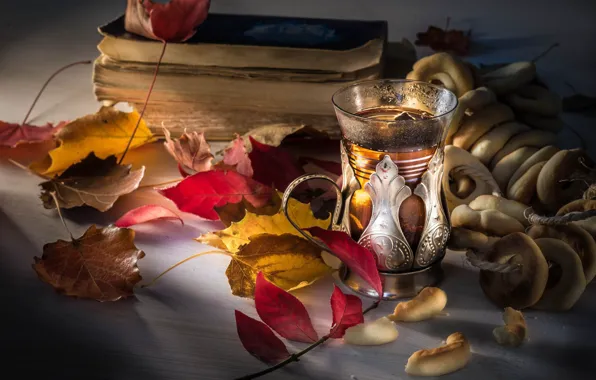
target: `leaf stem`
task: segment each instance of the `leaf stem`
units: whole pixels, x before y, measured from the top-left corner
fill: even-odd
[[[39,91],[37,95],[29,109],[22,122],[22,124],[25,124],[29,117],[34,107],[47,86],[51,82],[53,78],[63,71],[67,69],[76,65],[83,64],[90,64],[93,62],[90,60],[86,60],[84,61],[80,61],[72,63],[62,67],[53,73],[46,81],[42,87]]]
[[[151,282],[145,285],[141,285],[140,288],[145,288],[154,285],[159,279],[172,270],[184,263],[198,257],[209,254],[216,254],[231,255],[225,251],[219,250],[211,250],[194,254],[182,260],[171,266],[152,280]]]
[[[40,174],[34,171],[22,164],[18,162],[11,159],[8,159],[8,161],[19,168],[28,172],[41,178],[45,180],[51,180],[51,177],[48,177]]]
[[[76,240],[66,224],[62,214],[60,205],[56,195],[56,192],[52,191],[51,190],[50,194],[52,197],[56,206],[56,207],[59,217],[68,233],[69,233],[72,242],[75,242]]]
[[[184,179],[176,179],[168,181],[164,182],[155,184],[143,185],[138,187],[139,189],[146,188],[151,188],[160,187],[166,185],[168,185],[174,183],[178,183],[182,181]]]
[[[552,50],[560,45],[561,44],[557,42],[553,44],[543,52],[541,53],[532,60],[533,63],[535,63],[542,58],[552,51]]]
[[[153,78],[149,88],[147,94],[143,107],[139,115],[139,117],[126,147],[118,163],[121,164],[132,143],[132,142],[137,131],[143,116],[145,112],[153,89],[156,81],[160,66],[162,60],[166,51],[167,43],[168,42],[164,41],[161,53],[158,59],[155,69]]]
[[[249,380],[257,378],[272,372],[287,365],[287,364],[298,361],[300,357],[327,341],[333,333],[334,331],[333,329],[330,333],[322,337],[317,341],[313,343],[301,351],[295,354],[293,354],[283,361],[275,365],[258,372],[251,374],[235,379],[236,380]],[[380,303],[380,300],[377,300],[367,308],[363,311],[363,315],[374,309],[378,307]]]

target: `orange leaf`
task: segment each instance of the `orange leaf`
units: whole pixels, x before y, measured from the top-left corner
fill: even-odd
[[[80,238],[69,241],[60,240],[44,245],[42,258],[34,257],[35,263],[33,267],[41,280],[49,284],[59,292],[69,296],[92,299],[100,301],[114,301],[133,295],[133,286],[142,279],[136,262],[144,256],[144,252],[138,249],[134,244],[134,231],[130,229],[111,226],[99,229],[93,224]]]

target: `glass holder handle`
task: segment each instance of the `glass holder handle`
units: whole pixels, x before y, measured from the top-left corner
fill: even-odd
[[[282,199],[282,209],[286,217],[293,227],[305,238],[310,242],[316,245],[320,248],[331,253],[329,248],[321,242],[315,239],[306,232],[290,217],[288,207],[289,200],[294,190],[300,185],[308,181],[318,179],[330,182],[335,190],[337,195],[335,207],[331,217],[331,222],[328,228],[335,230],[341,229],[338,223],[341,213],[343,205],[342,194],[340,187],[328,176],[321,174],[308,174],[297,178],[289,184],[284,193]]]

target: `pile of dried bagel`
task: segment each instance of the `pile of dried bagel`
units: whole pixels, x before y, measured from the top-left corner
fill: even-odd
[[[544,86],[537,77],[535,64],[531,62],[517,62],[490,71],[482,70],[447,53],[440,53],[419,59],[406,78],[441,84],[459,96],[459,105],[447,135],[443,183],[443,188],[450,212],[453,229],[449,247],[458,250],[473,250],[489,262],[514,264],[519,269],[506,274],[481,269],[480,284],[486,295],[499,306],[520,309],[531,307],[547,310],[568,310],[578,300],[586,285],[596,276],[596,218],[585,211],[596,210],[596,202],[585,185],[596,182],[594,164],[582,149],[562,150],[556,147],[556,134],[562,127],[560,98]],[[586,220],[576,221],[560,217],[575,212],[585,216]],[[527,219],[532,213],[559,217]]]

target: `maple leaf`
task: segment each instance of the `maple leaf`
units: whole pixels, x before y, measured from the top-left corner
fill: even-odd
[[[267,215],[271,216],[277,214],[281,207],[281,196],[283,195],[278,192],[272,192],[271,196],[263,206],[257,208],[243,198],[241,202],[235,203],[229,203],[223,206],[214,208],[218,215],[220,220],[226,227],[230,227],[232,223],[241,221],[245,217],[247,212],[257,215]]]
[[[249,353],[258,359],[268,364],[277,364],[291,355],[284,344],[272,331],[267,325],[250,317],[235,309],[235,315],[237,331],[238,335],[243,346]]]
[[[321,240],[329,248],[329,252],[336,256],[351,270],[359,276],[376,290],[379,297],[382,297],[382,286],[380,276],[377,268],[375,255],[370,251],[352,240],[350,236],[344,232],[338,231],[331,231],[325,230],[319,227],[305,229],[313,236]]]
[[[224,154],[223,158],[222,163],[228,167],[232,168],[239,173],[248,177],[252,177],[254,172],[253,171],[252,165],[245,146],[244,141],[241,137],[237,136],[237,138],[233,140],[233,144],[229,147],[224,150]]]
[[[196,29],[207,17],[210,4],[210,0],[170,0],[167,4],[155,3],[150,0],[128,0],[125,16],[125,29],[130,32],[152,39],[170,42],[182,42],[188,40],[196,33]]]
[[[449,18],[445,29],[433,26],[429,26],[426,32],[421,33],[417,33],[417,39],[414,43],[419,46],[428,46],[435,51],[448,51],[460,55],[467,55],[469,51],[471,29],[466,32],[459,30],[449,30]]]
[[[250,137],[250,141],[253,148],[249,155],[252,165],[254,173],[253,178],[258,181],[265,184],[273,184],[279,191],[284,191],[289,184],[298,177],[305,173],[301,166],[299,166],[296,160],[291,154],[280,148],[262,144]]]
[[[181,166],[180,168],[181,174],[185,177],[189,175],[186,169],[196,172],[201,172],[211,170],[213,156],[210,151],[210,147],[205,138],[203,133],[194,131],[188,134],[185,130],[183,135],[178,139],[171,139],[170,131],[163,129],[166,141],[164,143],[165,148]]]
[[[244,199],[255,207],[260,207],[266,204],[272,193],[271,189],[247,177],[233,171],[219,170],[213,170],[205,172],[200,172],[187,177],[176,185],[172,187],[159,190],[160,194],[173,201],[181,211],[189,212],[209,220],[217,220],[218,216],[215,207],[221,207],[229,203],[239,203]]]
[[[332,338],[341,338],[344,336],[346,329],[364,322],[364,318],[362,310],[362,303],[361,299],[353,295],[347,295],[342,292],[338,286],[334,285],[334,289],[330,301],[333,317],[333,321],[329,336]]]
[[[250,212],[246,212],[245,217],[239,222],[233,223],[227,228],[223,230],[205,234],[196,239],[201,243],[210,245],[227,250],[232,253],[237,252],[241,246],[249,243],[252,236],[266,233],[274,235],[291,234],[297,236],[303,236],[292,225],[281,209],[275,215],[258,215]],[[325,220],[315,218],[308,204],[302,203],[290,197],[288,204],[288,212],[291,218],[302,228],[306,228],[318,226],[325,228],[329,225],[330,217]]]
[[[118,198],[137,189],[144,174],[144,167],[131,172],[131,165],[118,165],[116,156],[110,156],[105,159],[100,159],[92,152],[82,161],[71,166],[60,175],[40,184],[42,191],[41,198],[45,208],[51,209],[56,207],[49,192],[55,192],[59,202],[59,206],[63,208],[71,208],[84,205],[90,206],[100,211],[105,211],[111,208]]]
[[[49,122],[44,126],[35,126],[28,124],[7,123],[0,120],[0,146],[16,147],[18,145],[22,143],[32,143],[41,142],[53,139],[54,135],[63,127],[68,123],[66,122],[60,122],[55,126]]]
[[[297,236],[289,234],[279,235],[263,234],[249,237],[249,243],[243,246],[235,253],[230,254],[232,258],[226,272],[233,295],[244,297],[253,297],[255,290],[256,275],[260,272],[270,281],[284,290],[292,290],[307,286],[311,284],[318,279],[330,273],[332,269],[326,265],[321,256],[321,250],[306,240]]]
[[[129,227],[133,225],[144,223],[156,220],[171,219],[176,219],[180,221],[183,226],[184,222],[181,217],[176,214],[172,211],[160,205],[144,205],[129,211],[122,216],[115,222],[115,226],[120,227]]]
[[[254,296],[256,309],[260,319],[281,336],[289,340],[308,343],[312,343],[318,340],[318,336],[313,326],[307,310],[300,300],[291,294],[269,282],[265,277],[262,272],[259,272],[256,279],[255,292]]]
[[[144,252],[138,249],[134,244],[134,231],[129,229],[111,226],[103,228],[98,228],[93,224],[80,238],[69,241],[60,240],[44,245],[42,258],[35,257],[33,267],[41,280],[49,284],[59,292],[69,296],[93,299],[100,301],[113,301],[133,295],[133,286],[142,279],[136,262],[144,256]]]
[[[110,107],[102,107],[98,112],[75,120],[64,126],[56,135],[59,144],[57,148],[51,150],[43,160],[32,164],[31,169],[41,174],[47,174],[60,172],[85,158],[92,152],[99,158],[103,158],[124,152],[140,115],[135,111],[128,113],[122,112]],[[154,137],[147,127],[144,121],[141,121],[137,132],[130,147],[137,147],[154,140]]]

